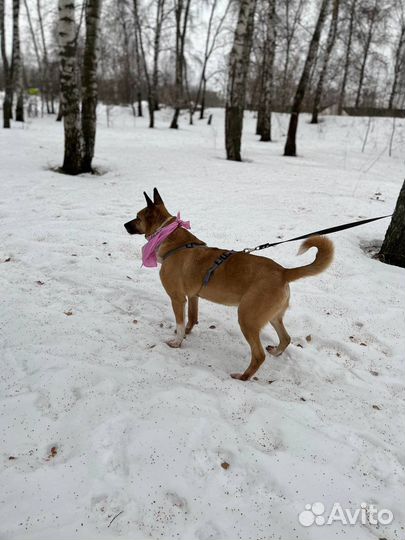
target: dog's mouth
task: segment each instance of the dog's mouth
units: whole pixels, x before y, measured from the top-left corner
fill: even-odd
[[[132,235],[135,234],[141,234],[138,230],[136,225],[137,219],[134,219],[124,224],[124,226],[128,233]]]

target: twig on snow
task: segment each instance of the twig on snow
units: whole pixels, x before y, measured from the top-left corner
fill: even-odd
[[[123,511],[121,511],[113,517],[108,526],[108,528],[109,528],[115,519],[123,513]]]

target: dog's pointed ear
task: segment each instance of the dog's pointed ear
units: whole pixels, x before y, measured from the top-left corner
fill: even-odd
[[[162,199],[157,189],[158,188],[154,188],[153,194],[154,200],[154,204],[158,205],[159,204],[164,204]]]
[[[150,208],[154,206],[154,203],[153,202],[147,194],[148,193],[144,192],[144,196],[146,200],[147,204],[147,207]]]

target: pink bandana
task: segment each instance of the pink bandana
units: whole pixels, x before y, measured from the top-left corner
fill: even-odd
[[[157,252],[159,247],[170,234],[179,227],[190,229],[190,221],[182,221],[180,217],[180,212],[178,212],[177,216],[175,221],[164,227],[149,237],[148,241],[142,248],[142,265],[146,267],[157,267]]]

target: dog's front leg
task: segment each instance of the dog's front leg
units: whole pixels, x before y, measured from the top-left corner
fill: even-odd
[[[195,325],[198,324],[198,296],[188,297],[188,320],[185,331],[187,335],[188,334],[190,333]]]
[[[176,322],[176,338],[167,341],[166,343],[171,347],[176,348],[180,347],[185,335],[185,310],[186,298],[181,296],[171,297],[171,300]]]

